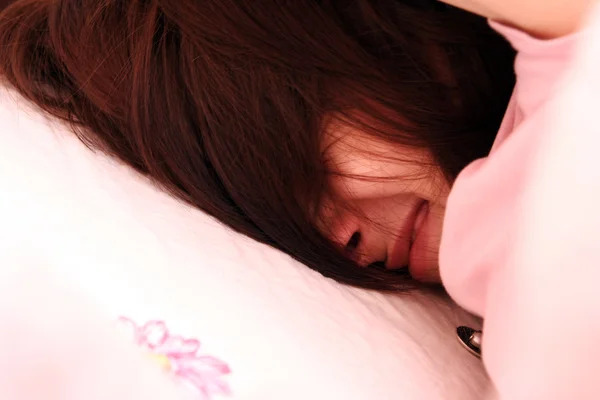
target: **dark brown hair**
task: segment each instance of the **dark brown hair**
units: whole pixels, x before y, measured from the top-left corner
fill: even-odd
[[[226,0],[17,0],[0,14],[0,72],[6,81],[44,110],[69,122],[82,140],[91,147],[112,154],[180,198],[211,215],[237,231],[283,251],[326,276],[348,284],[384,290],[404,289],[413,286],[408,275],[352,265],[315,227],[310,205],[318,204],[328,185],[320,146],[324,116],[356,112],[380,123],[370,133],[394,142],[430,149],[450,182],[468,162],[488,154],[515,82],[512,70],[513,50],[480,18],[431,0],[278,1]]]

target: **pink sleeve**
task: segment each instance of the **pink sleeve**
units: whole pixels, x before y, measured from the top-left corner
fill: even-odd
[[[600,8],[598,8],[587,27],[575,37],[562,38],[558,41],[542,42],[513,31],[503,31],[521,52],[517,64],[518,82],[511,110],[497,144],[488,158],[473,163],[458,179],[449,200],[440,257],[443,280],[452,296],[464,307],[484,317],[483,359],[495,388],[494,399],[600,399],[600,345],[600,265],[600,169],[599,165],[600,133],[597,114],[600,110]]]
[[[512,238],[511,230],[516,219],[516,211],[524,187],[528,185],[527,176],[536,150],[545,139],[546,111],[543,107],[553,95],[570,62],[578,35],[547,41],[539,40],[517,30],[492,22],[492,26],[505,36],[518,51],[515,66],[517,82],[505,117],[489,156],[472,163],[460,173],[453,186],[448,201],[440,252],[440,267],[445,286],[459,304],[478,315],[484,315],[486,288],[490,273],[504,264]]]
[[[571,58],[577,34],[550,40],[539,40],[519,30],[491,21],[490,26],[504,36],[518,52],[515,61],[516,86],[502,126],[496,139],[493,150],[497,149],[507,136],[519,127],[521,122],[535,114],[553,92],[556,84],[565,70]]]

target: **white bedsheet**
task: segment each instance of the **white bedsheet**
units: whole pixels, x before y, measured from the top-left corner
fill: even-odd
[[[317,274],[280,253],[234,233],[207,216],[166,195],[142,177],[120,163],[86,148],[61,123],[48,121],[7,88],[0,89],[0,264],[5,272],[27,261],[43,268],[53,278],[95,306],[100,313],[113,320],[123,316],[141,325],[149,321],[164,322],[171,332],[201,341],[200,352],[219,358],[231,371],[220,378],[234,399],[342,399],[347,400],[480,399],[488,383],[480,362],[461,348],[454,335],[456,325],[477,323],[445,298],[435,294],[385,295],[344,287]]]

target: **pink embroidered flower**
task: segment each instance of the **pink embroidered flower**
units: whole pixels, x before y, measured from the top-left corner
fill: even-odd
[[[160,321],[149,321],[144,326],[139,326],[131,320],[126,318],[120,318],[120,322],[129,327],[137,344],[142,347],[147,349],[161,366],[181,379],[182,383],[190,386],[198,392],[204,399],[209,399],[215,394],[229,395],[230,391],[228,384],[222,380],[223,376],[230,373],[230,369],[223,361],[211,356],[199,354],[200,342],[195,339],[186,339],[181,336],[170,334],[164,322]]]

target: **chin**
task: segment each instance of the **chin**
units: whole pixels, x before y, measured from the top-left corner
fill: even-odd
[[[424,260],[420,263],[415,263],[415,265],[409,267],[409,271],[412,277],[416,280],[423,283],[432,284],[441,284],[441,279],[439,267],[437,262],[428,262]]]

